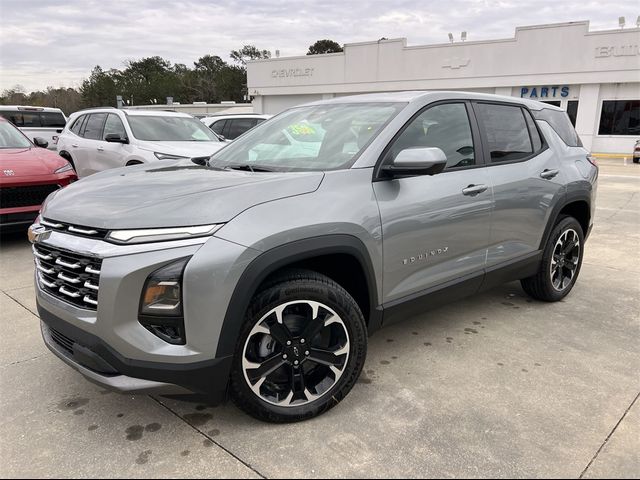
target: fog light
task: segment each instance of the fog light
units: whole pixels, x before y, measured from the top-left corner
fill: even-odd
[[[190,257],[186,257],[169,264],[151,273],[145,283],[142,293],[138,320],[146,328],[155,335],[167,342],[173,344],[186,344],[182,303],[182,284],[183,272]]]

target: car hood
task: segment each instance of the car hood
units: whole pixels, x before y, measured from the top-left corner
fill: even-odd
[[[140,147],[149,151],[174,155],[193,158],[194,157],[209,156],[228,144],[226,142],[210,141],[163,141],[157,142],[145,141]]]
[[[42,175],[50,175],[57,169],[65,165],[67,161],[55,153],[42,148],[33,147],[31,148],[22,148],[0,149],[0,176],[6,175],[5,171],[11,171],[11,177],[30,177]]]
[[[249,172],[230,170],[218,170],[193,164],[189,161],[170,161],[160,166],[156,163],[109,170],[85,178],[49,196],[41,213],[48,219],[84,226],[106,229],[131,229],[203,225],[227,222],[243,211],[255,205],[287,197],[313,192],[318,188],[324,176],[322,172],[283,173],[279,172]]]

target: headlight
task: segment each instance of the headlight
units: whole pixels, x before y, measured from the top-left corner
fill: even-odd
[[[113,230],[107,235],[106,239],[119,243],[126,243],[128,244],[153,242],[192,238],[212,235],[224,224],[214,224],[210,225],[185,227],[161,228],[128,230]]]
[[[158,152],[154,152],[154,154],[158,159],[163,160],[183,159],[190,158],[190,157],[181,156],[177,155],[170,154]]]
[[[61,167],[54,171],[56,174],[65,172],[70,171],[74,170],[73,169],[72,165],[69,163],[68,162],[65,166]]]
[[[155,335],[168,343],[184,345],[186,342],[182,302],[182,285],[183,273],[187,263],[191,257],[185,257],[171,263],[151,273],[146,280],[142,293],[138,321],[147,329]]]

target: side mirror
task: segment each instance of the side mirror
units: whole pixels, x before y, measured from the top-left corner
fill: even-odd
[[[127,138],[126,137],[122,137],[118,134],[107,134],[104,139],[106,141],[111,143],[115,143],[128,144],[129,142]]]
[[[395,159],[391,164],[383,166],[382,170],[390,177],[396,177],[426,175],[434,175],[442,172],[446,166],[447,160],[445,153],[439,148],[433,146],[428,148],[411,148],[405,149],[399,152]]]
[[[48,146],[48,141],[41,137],[34,137],[33,141],[36,146],[42,148],[47,148]]]

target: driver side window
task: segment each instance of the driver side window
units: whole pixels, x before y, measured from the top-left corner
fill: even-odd
[[[395,141],[385,158],[385,162],[391,162],[400,151],[409,148],[422,148],[435,147],[439,148],[445,153],[447,160],[446,169],[474,166],[476,162],[472,133],[466,107],[464,103],[439,104],[428,108],[416,117],[410,123]]]

